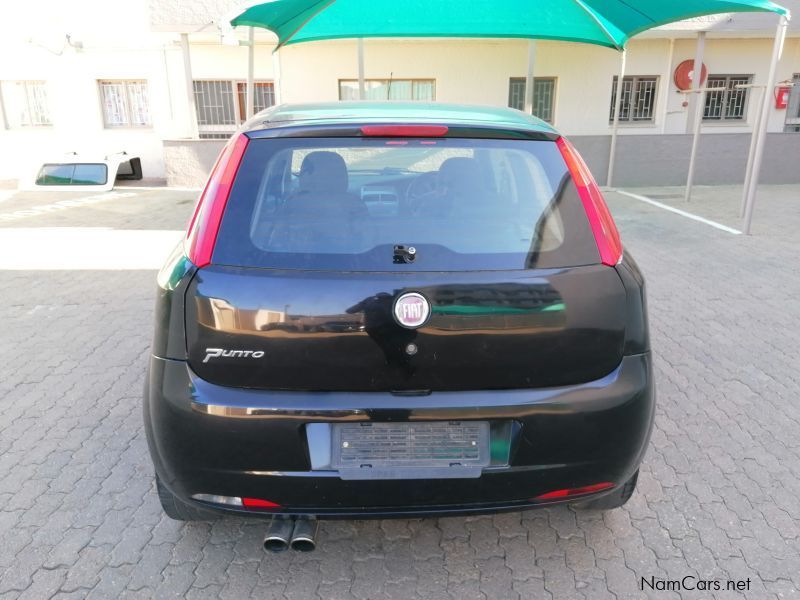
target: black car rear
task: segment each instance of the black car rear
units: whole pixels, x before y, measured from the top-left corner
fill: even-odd
[[[165,508],[173,516],[188,518],[198,508],[273,515],[374,516],[476,512],[537,506],[561,501],[590,500],[597,508],[621,505],[630,496],[649,435],[654,407],[643,281],[634,262],[624,253],[601,194],[575,150],[558,134],[510,111],[506,122],[467,120],[412,121],[388,107],[384,119],[333,116],[326,120],[303,119],[298,112],[280,108],[259,118],[226,146],[201,200],[186,241],[161,272],[156,331],[145,409],[148,437]]]

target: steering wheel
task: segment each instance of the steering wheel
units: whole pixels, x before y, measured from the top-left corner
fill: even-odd
[[[429,198],[438,193],[438,171],[423,173],[414,178],[408,186],[406,190],[406,204],[410,213],[415,214],[425,199]]]

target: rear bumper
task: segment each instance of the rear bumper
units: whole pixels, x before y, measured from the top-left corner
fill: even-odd
[[[386,393],[269,392],[216,386],[195,376],[185,362],[152,357],[144,409],[149,446],[157,473],[168,488],[187,503],[230,512],[252,512],[193,501],[193,494],[259,498],[280,504],[281,508],[258,513],[314,514],[323,517],[378,517],[490,512],[542,506],[532,499],[550,491],[607,482],[621,485],[636,471],[643,457],[651,430],[655,406],[650,354],[626,356],[615,371],[599,380],[579,385],[544,389],[465,392],[438,392],[425,396],[398,396]],[[514,425],[507,465],[486,467],[478,479],[344,481],[335,470],[313,470],[306,432],[307,424],[352,421],[408,421],[463,420],[512,421]]]

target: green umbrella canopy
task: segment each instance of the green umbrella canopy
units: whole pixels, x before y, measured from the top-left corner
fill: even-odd
[[[546,39],[587,43],[618,49],[623,48],[629,38],[645,30],[672,22],[704,15],[735,12],[773,12],[788,16],[788,10],[768,0],[273,0],[252,6],[231,20],[232,26],[251,26],[269,29],[279,37],[279,45],[343,38],[392,37],[446,37]]]

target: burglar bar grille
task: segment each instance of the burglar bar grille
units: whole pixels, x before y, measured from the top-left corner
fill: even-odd
[[[556,78],[534,78],[533,103],[533,115],[549,123],[553,123]],[[509,89],[509,99],[508,103],[509,107],[524,111],[525,109],[525,98],[526,78],[515,78],[510,78]]]
[[[210,125],[214,126],[225,125],[235,126],[237,122],[235,113],[233,89],[230,81],[194,81],[194,91],[197,109],[198,125],[203,126]]]
[[[2,82],[2,93],[0,97],[3,104],[0,108],[4,110],[11,127],[29,127],[48,126],[52,124],[49,111],[45,81],[12,81],[10,82]],[[3,122],[0,118],[0,127]]]
[[[200,138],[217,139],[229,137],[246,118],[246,83],[229,80],[195,80],[193,86],[196,104],[198,127]],[[258,112],[274,105],[275,101],[274,92],[274,86],[272,82],[254,82],[254,111]]]
[[[274,105],[275,104],[274,91],[274,85],[270,82],[254,82],[254,114]],[[246,95],[247,85],[244,81],[237,83],[237,94],[240,120],[245,121],[247,112]]]
[[[748,92],[748,88],[737,88],[737,86],[751,84],[752,76],[747,75],[725,76],[709,76],[706,88],[715,88],[706,92],[703,119],[707,121],[742,120],[746,117],[746,111]]]
[[[623,78],[622,93],[622,98],[619,115],[619,122],[653,122],[655,115],[655,102],[657,91],[658,77],[654,76],[642,77],[632,76]],[[609,121],[614,122],[614,109],[617,99],[618,79],[616,75],[613,80]]]
[[[99,85],[103,104],[103,110],[105,126],[110,128],[117,127],[144,127],[150,125],[150,115],[146,81],[123,81],[100,81]]]

